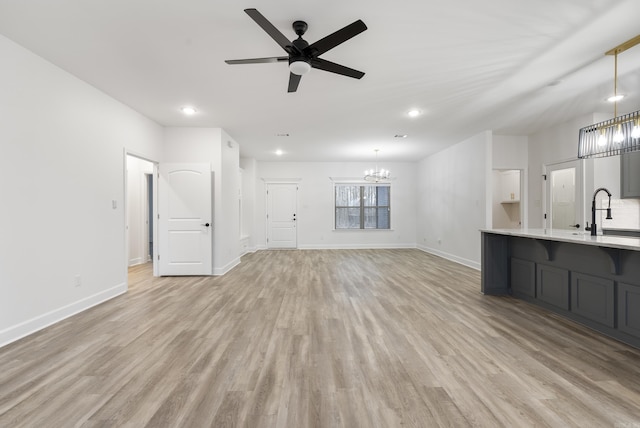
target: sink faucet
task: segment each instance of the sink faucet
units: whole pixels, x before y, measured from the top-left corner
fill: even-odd
[[[596,198],[597,194],[601,191],[605,191],[609,197],[608,204],[606,219],[612,219],[610,203],[611,203],[611,194],[606,188],[602,187],[597,189],[594,193],[592,203],[592,223],[590,227],[588,225],[584,230],[590,230],[590,236],[597,236],[596,213],[597,210],[606,210],[603,208],[600,209],[596,208]]]

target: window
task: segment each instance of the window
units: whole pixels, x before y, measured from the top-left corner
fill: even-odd
[[[335,184],[335,229],[390,229],[390,185],[385,185]]]

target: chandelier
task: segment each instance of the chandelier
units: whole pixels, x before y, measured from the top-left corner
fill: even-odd
[[[617,92],[617,60],[618,54],[640,43],[640,35],[604,53],[614,56],[614,118],[579,129],[578,158],[604,157],[618,155],[629,152],[640,151],[640,111],[620,116],[617,115],[617,102],[619,98]]]
[[[376,159],[376,163],[375,170],[373,169],[365,170],[364,174],[364,180],[377,183],[381,181],[389,179],[390,175],[390,171],[383,169],[378,170],[378,155],[379,149],[375,149]]]

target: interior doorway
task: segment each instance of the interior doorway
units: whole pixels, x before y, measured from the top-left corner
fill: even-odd
[[[506,170],[493,170],[492,175],[492,181],[493,187],[492,196],[492,228],[501,229],[517,229],[522,228],[524,215],[524,205],[522,196],[523,192],[523,171],[516,169],[510,169]]]
[[[127,153],[125,157],[125,185],[126,193],[125,197],[126,205],[125,223],[126,241],[126,265],[127,269],[134,266],[150,263],[154,265],[153,272],[156,272],[154,258],[157,232],[155,231],[156,225],[153,219],[157,210],[155,206],[156,196],[156,183],[154,177],[156,176],[157,164],[146,159]]]

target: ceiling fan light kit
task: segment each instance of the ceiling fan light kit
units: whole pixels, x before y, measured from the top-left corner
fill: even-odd
[[[303,21],[295,21],[292,26],[298,38],[290,41],[269,21],[259,12],[255,9],[245,9],[246,13],[289,55],[287,56],[231,60],[224,61],[231,65],[281,62],[288,61],[290,73],[288,89],[289,93],[297,91],[302,75],[306,74],[313,68],[361,80],[365,73],[354,69],[319,58],[320,55],[354,37],[367,29],[366,25],[360,20],[354,22],[312,44],[310,44],[302,38],[308,27],[307,23]]]
[[[614,96],[609,98],[614,104],[614,117],[609,120],[590,125],[579,130],[578,158],[607,157],[640,150],[640,111],[618,116],[617,111],[617,102],[622,96],[617,93],[617,60],[618,54],[640,43],[640,34],[632,39],[612,49],[604,54],[614,56]]]
[[[289,66],[290,72],[296,75],[302,76],[306,74],[311,70],[311,66],[310,63],[303,60],[295,60],[297,61],[290,62]]]

